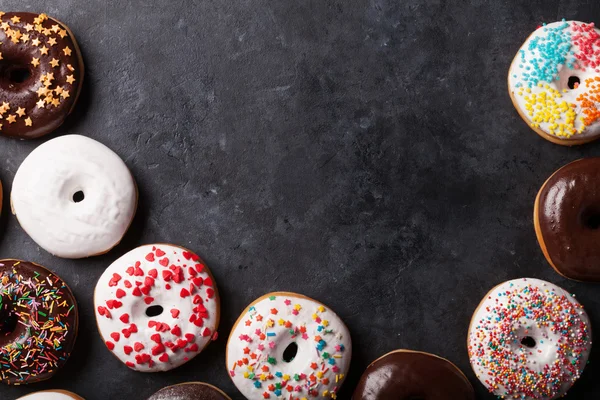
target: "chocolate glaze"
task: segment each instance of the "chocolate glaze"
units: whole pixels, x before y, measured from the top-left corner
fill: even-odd
[[[148,398],[147,400],[231,400],[230,398],[217,389],[209,385],[201,383],[186,383],[167,387],[160,390]]]
[[[0,108],[1,124],[0,134],[27,139],[35,138],[49,133],[59,127],[73,108],[80,91],[83,75],[83,65],[77,43],[66,26],[51,18],[41,17],[37,14],[22,12],[11,12],[0,15],[0,52],[2,56],[0,62],[0,105],[5,103],[9,105],[9,109]],[[52,90],[44,93],[43,77],[53,73],[53,78],[47,88]],[[34,59],[39,60],[39,65],[33,65]],[[42,53],[44,47],[48,49],[47,54]],[[57,60],[58,64],[51,65],[52,60]]]
[[[475,399],[474,390],[464,375],[453,364],[446,360],[427,353],[408,351],[398,351],[387,354],[370,365],[363,374],[351,400],[471,400]]]
[[[0,357],[3,366],[0,370],[0,381],[10,384],[24,384],[45,380],[54,375],[66,362],[74,346],[78,327],[78,315],[76,301],[71,291],[59,277],[37,264],[18,260],[0,260]]]
[[[540,191],[536,217],[539,224],[540,245],[546,248],[546,254],[551,264],[562,274],[568,278],[585,281],[600,281],[600,212],[600,158],[589,158],[573,162],[563,167],[550,177]]]

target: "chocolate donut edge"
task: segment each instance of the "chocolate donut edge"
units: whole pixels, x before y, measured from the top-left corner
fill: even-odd
[[[225,399],[228,400],[232,400],[224,391],[217,387],[208,383],[204,382],[194,381],[189,382],[184,382],[164,387],[152,394],[147,400],[151,400],[153,396],[162,391],[170,388],[174,388],[183,386],[188,385],[200,385],[208,388],[215,391]]]

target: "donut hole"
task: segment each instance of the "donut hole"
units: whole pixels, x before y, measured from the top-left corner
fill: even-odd
[[[595,230],[600,228],[600,208],[588,208],[583,212],[581,217],[583,225],[588,229]]]
[[[521,344],[526,347],[531,348],[535,347],[537,343],[536,344],[536,340],[532,337],[528,336],[526,336],[521,339]]]
[[[158,316],[162,314],[164,310],[162,306],[158,305],[155,305],[148,307],[145,312],[148,317],[153,317]]]
[[[10,60],[6,60],[0,64],[0,75],[3,81],[8,84],[8,86],[20,85],[28,81],[32,76],[32,72],[28,65],[21,64],[18,62],[11,62]]]
[[[294,360],[297,354],[298,350],[298,346],[295,342],[291,342],[286,348],[283,353],[282,357],[283,361],[288,363]]]
[[[6,306],[0,310],[0,336],[6,336],[14,332],[17,326],[18,321],[18,317],[14,311]]]
[[[84,200],[85,196],[83,191],[79,190],[80,191],[75,192],[72,197],[73,202],[78,203]]]
[[[580,84],[580,78],[576,76],[570,76],[568,79],[568,81],[567,86],[571,89],[576,89]]]

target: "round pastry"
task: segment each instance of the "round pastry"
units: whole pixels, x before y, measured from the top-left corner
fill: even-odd
[[[353,395],[352,400],[410,400],[414,399],[431,400],[476,400],[473,388],[463,373],[453,364],[447,360],[431,354],[408,350],[396,350],[383,356],[372,363],[363,374]]]
[[[83,398],[71,392],[63,390],[47,390],[33,393],[25,396],[16,400],[84,400]]]
[[[351,341],[349,332],[341,319],[333,312],[317,301],[298,294],[286,292],[276,292],[262,296],[250,304],[234,325],[228,340],[226,352],[227,367],[234,383],[242,394],[249,400],[281,397],[286,399],[335,398],[349,368],[351,357]]]
[[[535,201],[534,210],[534,224],[538,241],[545,256],[552,267],[560,274],[571,279],[583,281],[600,281],[600,249],[598,245],[600,237],[600,158],[589,158],[575,161],[559,169],[546,181],[539,191]]]
[[[137,205],[137,189],[133,178],[124,162],[110,149],[97,141],[80,135],[68,135],[53,139],[37,147],[23,162],[15,175],[11,195],[12,209],[22,227],[38,245],[54,255],[65,258],[81,258],[105,253],[118,244],[127,230],[134,216]]]
[[[533,399],[551,400],[563,396],[582,373],[590,353],[592,336],[589,318],[580,303],[570,294],[556,285],[541,280],[528,278],[508,281],[497,286],[488,293],[475,311],[468,333],[468,350],[472,367],[477,376],[490,392],[501,398],[526,400]]]
[[[71,291],[60,278],[40,265],[23,261],[10,259],[0,261],[0,359],[2,363],[0,370],[0,378],[3,383],[18,385],[32,383],[49,379],[65,364],[74,346],[78,328],[78,314],[76,301]]]
[[[107,347],[120,360],[132,369],[144,372],[166,371],[178,367],[198,355],[212,339],[216,339],[220,313],[219,297],[212,275],[199,256],[184,248],[168,244],[143,245],[127,253],[111,264],[101,276],[96,286],[94,298],[98,328]]]
[[[551,142],[567,146],[581,144],[597,139],[600,135],[600,32],[594,25],[576,21],[563,21],[542,25],[532,33],[519,50],[510,67],[508,79],[509,93],[515,107],[523,119],[541,136]]]
[[[209,384],[198,382],[189,382],[166,387],[160,390],[148,398],[147,400],[232,400],[223,391]]]
[[[73,34],[64,24],[44,14],[35,14],[24,12],[0,13],[0,134],[26,139],[36,138],[47,134],[59,127],[73,110],[80,92],[84,71],[82,57]]]

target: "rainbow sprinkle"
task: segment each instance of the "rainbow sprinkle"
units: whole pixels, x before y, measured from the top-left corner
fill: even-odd
[[[518,287],[511,282],[508,289],[497,291],[487,299],[487,304],[494,304],[485,308],[486,316],[471,327],[469,338],[469,353],[472,365],[486,371],[488,376],[479,377],[486,385],[491,393],[496,393],[500,398],[523,399],[548,399],[563,393],[566,383],[574,382],[581,375],[591,344],[590,330],[585,320],[582,306],[567,295],[557,292],[553,289],[523,281]],[[522,339],[530,334],[537,339],[538,344],[533,348],[523,344]],[[543,359],[550,361],[544,365]]]
[[[72,329],[77,320],[74,299],[62,280],[53,274],[40,274],[39,268],[19,261],[10,261],[13,265],[8,265],[7,261],[0,265],[4,269],[0,279],[0,314],[2,318],[0,325],[0,363],[2,367],[0,373],[2,381],[12,384],[21,384],[46,379],[65,363],[74,344]]]

